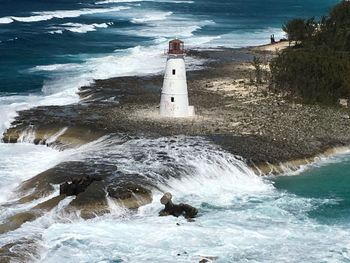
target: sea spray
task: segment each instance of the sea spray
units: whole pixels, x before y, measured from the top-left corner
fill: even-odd
[[[10,144],[0,144],[1,153],[0,164],[1,169],[0,192],[0,203],[3,203],[10,198],[16,198],[16,192],[12,192],[19,183],[32,177],[48,169],[61,162],[64,158],[64,156],[69,152],[60,152],[45,146],[37,146],[28,143]]]
[[[90,220],[81,219],[76,215],[64,213],[65,208],[74,197],[67,198],[56,208],[44,217],[39,218],[0,238],[0,245],[18,240],[25,236],[35,241],[40,248],[39,262],[56,262],[62,260],[66,262],[109,262],[113,261],[122,262],[173,262],[174,258],[179,262],[195,262],[202,256],[218,256],[218,262],[318,262],[325,258],[335,262],[346,260],[348,256],[350,236],[347,230],[335,225],[323,225],[308,217],[308,213],[327,203],[335,201],[312,198],[304,198],[275,189],[269,180],[256,176],[243,160],[228,153],[203,138],[197,137],[166,137],[157,139],[135,138],[115,135],[105,137],[75,150],[69,160],[76,160],[114,165],[122,172],[128,173],[137,172],[154,184],[153,193],[153,202],[129,214],[113,200],[108,198],[109,206],[113,212]],[[184,202],[198,207],[200,212],[195,222],[187,222],[184,218],[166,217],[158,217],[158,212],[163,208],[159,201],[163,191],[172,191],[175,203]]]
[[[54,262],[58,260],[66,260],[73,263],[78,257],[80,261],[107,262],[113,261],[140,262],[159,261],[172,263],[175,257],[178,262],[194,262],[204,255],[219,257],[218,262],[269,262],[273,261],[284,262],[316,262],[326,257],[334,261],[346,259],[346,253],[334,253],[334,251],[348,251],[347,243],[348,237],[347,231],[335,226],[324,226],[307,217],[308,212],[331,200],[324,200],[301,198],[291,194],[276,191],[270,182],[257,176],[245,165],[243,161],[211,144],[207,141],[197,137],[189,138],[184,137],[152,139],[133,139],[121,144],[119,138],[115,144],[112,137],[105,137],[85,152],[80,156],[90,161],[106,160],[111,164],[118,164],[121,170],[131,172],[137,170],[158,184],[154,191],[154,201],[150,204],[140,208],[136,214],[130,214],[126,217],[115,217],[107,215],[88,221],[75,221],[68,225],[56,224],[44,230],[42,243],[48,247],[42,257],[42,262]],[[200,211],[198,218],[191,223],[182,218],[156,216],[162,207],[159,201],[162,191],[171,191],[174,196],[174,202],[185,202],[197,206]],[[117,216],[120,210],[115,208]],[[106,152],[101,152],[102,147]]]

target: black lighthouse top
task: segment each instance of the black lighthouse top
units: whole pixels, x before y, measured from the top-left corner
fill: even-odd
[[[184,42],[178,39],[174,39],[169,42],[169,46],[168,53],[170,55],[184,55],[185,53],[184,46]]]

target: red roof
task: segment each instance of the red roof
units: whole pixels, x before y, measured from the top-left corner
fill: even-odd
[[[176,54],[174,55],[180,54],[178,55],[184,54],[184,42],[178,39],[174,39],[170,41],[169,44],[168,54]]]

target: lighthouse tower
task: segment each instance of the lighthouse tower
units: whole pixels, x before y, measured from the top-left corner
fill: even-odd
[[[184,45],[183,41],[176,39],[169,42],[169,48],[167,54],[168,54],[162,90],[161,94],[160,109],[160,115],[164,117],[189,117],[194,116],[194,107],[189,105],[187,86],[186,73],[184,57]]]

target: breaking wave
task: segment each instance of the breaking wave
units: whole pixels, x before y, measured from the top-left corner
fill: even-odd
[[[142,23],[146,22],[155,21],[165,20],[165,19],[173,14],[173,12],[151,12],[147,14],[146,13],[143,17],[137,18],[133,18],[131,21],[134,23]]]
[[[129,9],[131,7],[122,6],[118,6],[120,7],[102,8],[89,9],[73,10],[63,10],[51,11],[35,12],[31,13],[34,15],[25,17],[13,16],[0,18],[0,23],[6,24],[7,23],[11,23],[15,21],[27,23],[43,21],[50,20],[55,18],[60,19],[67,18],[71,18],[78,17],[84,15],[98,14],[101,13],[116,12]]]
[[[3,17],[1,18],[0,19],[0,24],[8,24],[13,22],[13,19],[10,17]]]
[[[94,3],[97,4],[105,4],[122,3],[140,2],[154,2],[169,3],[173,3],[180,4],[178,3],[191,4],[195,2],[190,0],[186,1],[187,0],[181,1],[163,0],[104,0],[102,1],[98,1]]]
[[[65,198],[57,208],[43,216],[0,238],[0,245],[26,237],[41,247],[39,256],[31,255],[40,262],[74,262],[78,260],[84,262],[173,262],[175,257],[178,262],[197,262],[205,256],[217,257],[217,262],[320,262],[326,259],[332,262],[343,262],[349,260],[349,230],[335,225],[323,225],[308,217],[308,213],[326,203],[333,203],[338,201],[299,197],[276,189],[269,180],[256,176],[243,160],[226,152],[202,138],[181,136],[155,139],[131,138],[125,142],[119,137],[106,137],[76,150],[68,158],[99,164],[114,165],[121,171],[127,173],[137,173],[147,178],[157,186],[153,191],[154,201],[133,213],[126,211],[110,200],[111,214],[88,220],[84,220],[63,213],[64,208],[73,198]],[[187,222],[184,218],[158,217],[158,213],[162,207],[159,200],[163,191],[172,191],[175,202],[189,203],[199,208],[200,212],[198,218],[193,222]],[[25,211],[28,207],[14,207],[20,211]],[[3,213],[13,213],[17,211],[7,211]]]
[[[67,23],[63,24],[60,26],[55,28],[55,30],[48,32],[53,34],[56,33],[62,34],[64,30],[66,30],[75,33],[85,33],[93,31],[95,31],[99,28],[107,28],[112,25],[113,25],[113,22],[107,22],[109,23],[104,23],[96,24],[98,23],[91,24],[71,23]]]

